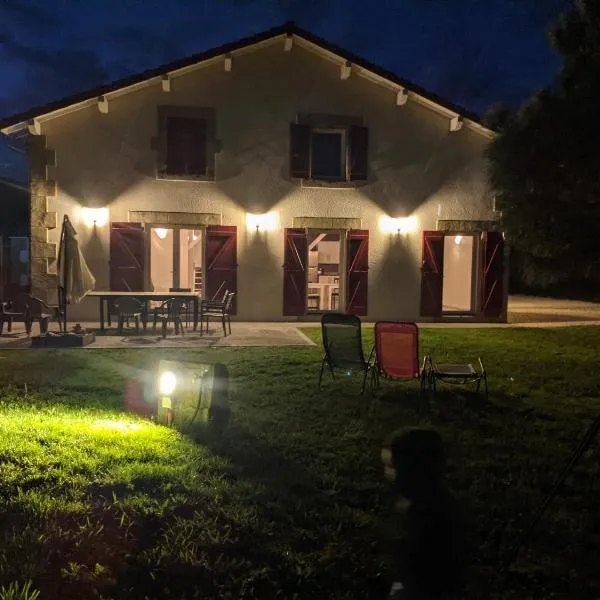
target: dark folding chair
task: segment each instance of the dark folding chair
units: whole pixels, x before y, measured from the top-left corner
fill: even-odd
[[[175,335],[184,335],[184,328],[181,316],[187,305],[186,299],[178,298],[172,298],[163,302],[160,307],[154,308],[153,327],[153,331],[156,331],[157,322],[160,320],[162,324],[162,337],[166,339],[168,323],[172,322],[174,326]]]
[[[142,320],[144,330],[146,330],[146,316],[144,303],[137,299],[132,297],[120,297],[114,300],[114,304],[117,314],[117,330],[119,334],[121,334],[125,323],[129,328],[129,321],[134,320],[136,332],[139,336],[140,330],[140,320]]]
[[[201,326],[201,335],[203,330],[203,322],[206,321],[206,329],[208,333],[210,319],[219,320],[221,321],[224,334],[226,337],[229,329],[229,334],[231,334],[231,327],[230,312],[231,306],[235,292],[226,292],[224,302],[205,301],[202,303]]]
[[[335,372],[339,371],[349,375],[356,371],[364,372],[362,384],[361,393],[364,393],[370,365],[365,359],[362,345],[361,320],[357,316],[338,313],[328,313],[322,316],[321,324],[324,353],[321,366],[318,385],[320,390],[324,370],[327,365],[333,379],[335,379]]]
[[[411,322],[376,322],[374,330],[375,341],[369,362],[374,358],[371,370],[371,380],[373,389],[379,388],[381,378],[410,381],[419,380],[421,395],[430,384],[430,357],[425,355],[421,367],[419,359],[419,333],[417,325]]]

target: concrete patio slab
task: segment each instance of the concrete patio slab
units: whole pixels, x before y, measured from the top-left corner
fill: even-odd
[[[235,323],[232,328],[232,334],[225,337],[221,328],[213,327],[201,336],[199,331],[186,330],[185,336],[177,336],[170,330],[165,340],[158,334],[149,331],[145,334],[136,335],[133,330],[125,330],[120,336],[114,329],[107,330],[105,335],[97,333],[95,341],[83,348],[87,349],[128,348],[201,348],[224,347],[262,347],[311,346],[316,345],[296,327],[291,327],[284,324],[273,324]],[[0,349],[25,349],[31,347],[31,342],[27,337],[22,324],[15,324],[10,334],[5,333],[0,338]],[[83,323],[84,328],[97,330],[97,324]],[[34,325],[33,335],[37,335],[37,326]]]
[[[97,335],[95,342],[84,348],[182,348],[237,347],[273,347],[314,346],[314,343],[299,329],[304,328],[320,327],[318,320],[307,322],[247,323],[235,321],[232,325],[232,334],[224,338],[221,327],[212,326],[208,333],[203,334],[187,329],[185,336],[175,336],[171,330],[166,340],[151,332],[137,336],[132,330],[123,331],[123,335],[117,335],[115,329],[107,330],[106,335]],[[433,323],[419,323],[419,328],[474,329],[505,328],[557,328],[577,326],[600,326],[600,303],[522,296],[510,296],[508,306],[508,323],[441,322]],[[31,347],[31,343],[25,333],[23,324],[16,322],[11,333],[4,332],[0,339],[0,349],[22,349]],[[81,323],[85,328],[98,331],[98,323]],[[38,335],[37,325],[34,325],[33,335]]]

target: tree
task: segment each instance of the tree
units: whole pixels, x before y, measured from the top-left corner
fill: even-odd
[[[560,74],[552,85],[536,93],[515,112],[496,106],[486,120],[500,132],[489,148],[492,184],[496,191],[497,206],[503,213],[506,228],[517,259],[518,279],[529,287],[546,288],[559,284],[590,289],[594,283],[600,282],[600,111],[597,104],[600,94],[600,0],[578,0],[570,11],[561,16],[549,33],[551,44],[563,57],[564,63]]]

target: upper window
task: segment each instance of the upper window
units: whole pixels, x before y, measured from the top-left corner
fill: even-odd
[[[190,107],[173,107],[161,106],[159,110],[159,128],[158,161],[157,174],[159,178],[174,179],[214,179],[215,145],[215,122],[213,109]]]
[[[322,130],[318,129],[311,132],[310,170],[312,179],[338,181],[345,180],[346,170],[346,151],[345,130]]]
[[[308,124],[302,123],[292,123],[290,131],[290,173],[292,177],[327,182],[352,181],[366,180],[368,168],[368,128],[358,125],[353,125],[338,127],[312,127]]]
[[[168,117],[166,123],[166,147],[165,174],[170,175],[206,176],[206,119],[183,117]]]

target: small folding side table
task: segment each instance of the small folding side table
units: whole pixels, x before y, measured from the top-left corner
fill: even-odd
[[[433,362],[430,357],[429,362],[429,372],[430,384],[435,395],[437,389],[435,384],[439,381],[453,385],[461,385],[476,384],[476,392],[480,391],[482,381],[484,385],[484,390],[486,401],[488,397],[487,375],[481,358],[478,357],[479,369],[476,369],[471,363],[453,364],[438,364]]]

